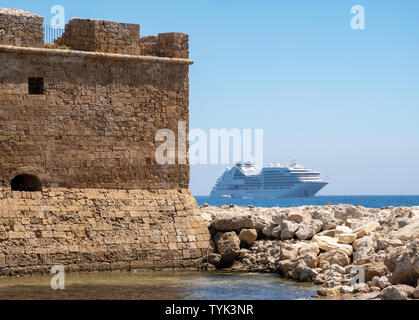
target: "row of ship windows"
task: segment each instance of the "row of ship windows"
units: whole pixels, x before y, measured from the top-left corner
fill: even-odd
[[[252,189],[259,190],[262,188],[258,187],[253,187],[235,186],[231,186],[227,188],[218,188],[218,190],[250,190]],[[264,190],[265,189],[290,189],[292,188],[288,186],[288,187],[269,186],[265,186]]]

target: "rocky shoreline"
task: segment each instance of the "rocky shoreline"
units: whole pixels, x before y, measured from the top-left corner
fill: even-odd
[[[311,282],[319,285],[318,296],[346,299],[375,300],[400,300],[419,299],[419,207],[387,207],[379,209],[373,209],[348,205],[308,206],[293,208],[261,208],[250,206],[245,208],[232,205],[220,207],[205,205],[199,209],[211,233],[211,241],[207,256],[203,261],[206,268],[219,269],[227,268],[237,271],[278,273],[286,278],[301,282]]]

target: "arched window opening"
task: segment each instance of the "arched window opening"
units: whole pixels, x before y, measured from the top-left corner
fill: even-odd
[[[33,175],[25,174],[21,174],[23,175],[19,175],[12,179],[11,183],[11,187],[12,191],[17,191],[34,192],[38,192],[42,191],[42,186],[41,182],[39,178]]]

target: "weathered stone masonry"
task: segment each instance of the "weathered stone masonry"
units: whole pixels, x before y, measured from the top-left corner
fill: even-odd
[[[158,130],[167,128],[176,133],[179,120],[189,122],[189,67],[187,35],[176,33],[140,38],[138,25],[83,19],[72,19],[57,44],[79,50],[44,49],[25,40],[43,38],[43,29],[31,27],[39,21],[26,12],[13,11],[13,18],[20,21],[19,30],[32,30],[27,33],[19,33],[19,41],[10,41],[10,34],[17,34],[2,16],[9,10],[0,10],[0,34],[9,34],[8,42],[0,41],[0,274],[47,272],[52,265],[59,264],[65,265],[67,270],[104,270],[193,266],[208,248],[209,235],[189,189],[189,164],[181,164],[162,166],[156,163],[154,153],[157,146],[155,135]],[[11,189],[33,191],[38,190],[38,184],[42,191],[34,192],[11,191]]]

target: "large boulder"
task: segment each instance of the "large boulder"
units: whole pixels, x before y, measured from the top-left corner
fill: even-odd
[[[321,269],[326,262],[330,265],[336,264],[342,267],[347,266],[350,262],[350,260],[348,256],[343,252],[339,250],[330,250],[330,251],[320,254],[318,260],[318,264]]]
[[[256,241],[257,237],[257,231],[254,229],[242,229],[239,235],[239,239],[244,243],[250,246]]]
[[[395,285],[386,288],[382,291],[380,297],[384,300],[407,300],[414,293],[415,289],[415,288],[405,285]]]
[[[255,229],[255,224],[254,219],[250,216],[227,216],[229,217],[216,218],[211,224],[211,228],[217,231],[224,232],[235,231],[239,231],[243,229]]]
[[[416,285],[417,281],[419,278],[419,253],[415,250],[410,250],[404,247],[400,247],[388,254],[384,262],[387,267],[392,274],[389,279],[392,284],[401,284]]]
[[[298,230],[299,226],[300,225],[292,221],[284,220],[281,225],[281,234],[280,236],[282,240],[286,240],[293,239],[296,231]]]
[[[240,240],[235,232],[229,232],[225,233],[217,233],[214,240],[215,240],[217,251],[221,256],[222,263],[230,263],[234,261],[236,257],[240,254]]]
[[[322,230],[323,222],[319,220],[313,219],[315,220],[310,220],[300,223],[299,227],[295,234],[300,240],[306,240],[310,239],[315,235]]]
[[[353,252],[353,249],[351,245],[337,243],[337,239],[325,236],[319,236],[317,235],[313,237],[313,240],[317,242],[319,246],[319,248],[325,251],[338,250],[344,252],[347,256],[351,256]]]
[[[373,244],[374,244],[373,240],[370,237],[366,236],[364,237],[354,241],[352,245],[355,251],[354,250],[353,257],[353,263],[357,265],[362,264],[369,262],[373,259],[374,250]]]
[[[414,240],[415,239],[419,239],[419,218],[418,220],[402,228],[396,232],[394,234],[395,237],[401,240],[410,241]]]

